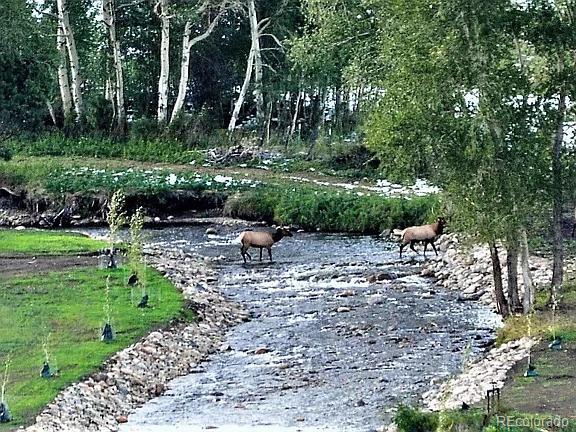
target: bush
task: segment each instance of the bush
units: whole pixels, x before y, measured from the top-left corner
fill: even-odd
[[[12,157],[12,153],[10,150],[10,149],[4,147],[0,147],[0,159],[4,160],[5,161],[9,161]]]
[[[400,432],[435,432],[438,426],[438,413],[426,413],[414,408],[401,405],[398,410],[394,419],[394,421]]]
[[[143,118],[133,121],[131,125],[130,132],[131,138],[138,140],[147,140],[156,138],[161,135],[162,129],[159,125],[157,119],[153,118]]]
[[[387,198],[376,195],[367,195],[359,196],[353,193],[324,190],[302,187],[288,189],[277,186],[269,186],[258,192],[250,191],[236,195],[226,203],[224,215],[252,220],[264,220],[286,225],[295,225],[307,230],[319,229],[323,231],[377,234],[388,228],[421,224],[428,219],[439,200],[436,196],[416,197],[411,199]]]
[[[86,114],[88,126],[92,129],[102,134],[106,134],[110,131],[114,116],[112,102],[101,96],[99,96],[94,99],[93,103],[88,104],[88,109]]]
[[[379,163],[376,154],[363,145],[355,145],[351,144],[349,145],[340,147],[327,161],[327,165],[332,169],[341,171],[350,170],[373,170],[378,167]]]
[[[270,193],[250,191],[248,192],[235,194],[226,201],[223,211],[223,215],[227,217],[237,218],[249,220],[262,220],[271,223],[274,219],[274,200]]]
[[[119,142],[108,139],[94,137],[68,138],[58,132],[31,141],[17,140],[10,141],[7,146],[15,154],[34,156],[72,156],[106,158],[120,158],[141,161],[177,163],[203,163],[204,155],[200,151],[188,150],[181,144],[174,141],[157,139],[144,139],[132,138],[125,142]]]

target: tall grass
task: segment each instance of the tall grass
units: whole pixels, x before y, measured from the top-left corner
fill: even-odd
[[[258,191],[250,191],[236,195],[228,200],[224,209],[224,215],[252,220],[257,219],[284,224],[296,225],[307,230],[319,229],[323,231],[376,234],[391,227],[402,227],[421,223],[429,219],[439,206],[439,201],[437,196],[415,197],[410,199],[390,198],[374,195],[359,195],[352,193],[329,190],[320,190],[307,187],[287,188],[269,186],[268,188]]]
[[[197,150],[191,149],[174,140],[157,138],[150,139],[132,138],[126,141],[115,141],[110,139],[89,137],[69,138],[57,133],[39,137],[33,140],[24,140],[20,139],[8,141],[5,145],[14,155],[35,156],[54,156],[108,158],[117,158],[141,161],[179,163],[202,163],[204,159],[203,153]]]

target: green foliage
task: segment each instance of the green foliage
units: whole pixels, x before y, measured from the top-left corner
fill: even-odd
[[[5,354],[11,352],[12,361],[8,383],[6,387],[6,397],[15,421],[1,426],[1,430],[13,428],[31,422],[39,410],[55,397],[59,391],[98,369],[104,360],[114,353],[133,343],[153,329],[166,324],[174,318],[179,318],[183,305],[182,295],[168,281],[157,272],[149,270],[148,276],[149,284],[162,289],[163,295],[162,302],[145,309],[134,308],[130,302],[130,292],[124,285],[129,273],[128,269],[110,272],[96,269],[81,269],[34,276],[0,280],[0,345],[2,349],[1,364]],[[110,288],[111,322],[116,334],[115,341],[105,344],[101,343],[99,336],[103,322],[104,295],[107,275],[110,275]],[[59,370],[59,375],[51,379],[41,379],[39,374],[44,358],[42,347],[44,340],[43,329],[50,332],[51,366]]]
[[[501,344],[521,338],[530,335],[543,338],[545,340],[553,340],[553,334],[560,336],[565,341],[576,341],[576,323],[574,319],[576,315],[576,286],[572,284],[565,284],[564,289],[562,307],[554,313],[548,305],[547,307],[548,296],[546,292],[542,290],[536,291],[535,308],[535,313],[525,316],[512,316],[507,319],[503,327],[498,330],[497,340],[497,344]]]
[[[262,219],[286,225],[292,224],[307,230],[319,229],[323,231],[377,234],[386,229],[420,224],[431,217],[432,212],[438,208],[438,198],[434,196],[416,197],[410,199],[388,198],[375,195],[368,195],[305,187],[279,187],[269,186],[264,192],[239,194],[232,199],[225,212],[229,216],[240,217],[248,219]]]
[[[9,161],[12,157],[12,153],[8,148],[2,147],[0,145],[0,159],[5,161]]]
[[[109,199],[106,218],[109,228],[109,249],[111,254],[113,254],[115,245],[118,240],[118,232],[127,219],[124,210],[126,198],[124,192],[121,190],[116,190]]]
[[[415,408],[407,406],[401,405],[398,410],[395,416],[394,421],[400,432],[434,432],[438,425],[438,413],[426,413]]]
[[[104,241],[94,240],[82,234],[51,231],[27,230],[22,231],[6,230],[0,230],[0,254],[44,255],[51,255],[74,254],[94,252],[102,249],[106,244]]]
[[[228,217],[250,220],[261,220],[271,222],[274,220],[274,208],[277,201],[275,196],[268,190],[262,191],[249,191],[242,193],[238,193],[228,198],[223,209],[223,214]]]
[[[33,140],[11,140],[5,144],[15,155],[36,156],[73,156],[103,158],[119,158],[140,161],[182,163],[203,163],[203,156],[201,152],[189,149],[173,140],[166,140],[155,138],[153,134],[140,139],[139,134],[124,143],[108,139],[91,137],[68,138],[61,134],[56,134],[45,135]]]
[[[51,76],[50,64],[52,55],[53,44],[47,44],[43,33],[49,31],[44,23],[39,23],[32,15],[32,5],[24,1],[18,0],[5,0],[0,3],[0,27],[2,31],[0,35],[0,138],[6,130],[16,135],[26,131],[34,131],[40,129],[47,114],[46,105],[46,97],[50,92]]]

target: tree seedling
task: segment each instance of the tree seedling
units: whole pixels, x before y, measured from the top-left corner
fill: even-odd
[[[125,222],[125,214],[122,210],[125,202],[125,195],[120,189],[111,196],[108,207],[107,220],[109,227],[109,247],[106,254],[108,257],[107,268],[117,268],[118,264],[115,257],[117,250],[115,247],[117,240],[118,231]]]
[[[114,339],[113,332],[111,324],[111,315],[110,292],[110,276],[107,276],[106,282],[105,295],[104,311],[105,315],[105,324],[103,328],[101,336],[101,340],[105,342],[109,342]]]
[[[534,365],[532,364],[531,359],[531,349],[529,349],[528,356],[528,360],[527,369],[524,373],[524,377],[534,377],[538,375],[538,374]],[[531,313],[527,316],[528,330],[528,337],[531,337],[532,325],[532,313]]]
[[[555,321],[556,314],[556,310],[558,306],[558,301],[555,294],[552,299],[552,324],[550,329],[552,333],[552,342],[547,346],[551,350],[558,351],[562,350],[562,344],[561,337],[556,334],[556,319]]]
[[[42,344],[43,349],[44,353],[44,361],[42,369],[39,375],[43,378],[51,378],[56,376],[56,372],[52,372],[50,365],[49,344],[49,340],[52,333],[47,333],[47,334]]]

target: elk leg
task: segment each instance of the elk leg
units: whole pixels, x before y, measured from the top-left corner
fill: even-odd
[[[402,254],[403,248],[407,245],[402,243],[400,245],[400,254],[399,252],[400,259],[402,256]]]
[[[247,252],[249,248],[243,245],[241,248],[241,254],[244,260],[244,263],[246,263],[246,255],[251,261],[251,255]]]
[[[271,248],[268,248],[269,259],[271,263],[272,261],[272,255]]]
[[[263,248],[261,248],[263,247],[259,248],[259,261],[262,261],[262,254]]]
[[[432,246],[436,255],[437,257],[438,255],[438,253],[436,248],[435,247],[434,242],[430,242],[430,243]]]
[[[416,243],[415,241],[411,241],[410,244],[410,249],[414,251],[415,253],[419,255],[419,253],[414,247],[415,243]]]
[[[429,243],[428,241],[424,241],[424,256],[425,258],[425,253],[427,249],[428,243]]]

